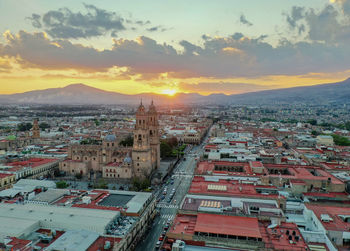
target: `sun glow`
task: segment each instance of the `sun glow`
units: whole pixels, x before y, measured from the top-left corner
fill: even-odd
[[[161,93],[166,95],[173,96],[177,93],[177,90],[173,89],[164,89],[166,90],[162,90]]]

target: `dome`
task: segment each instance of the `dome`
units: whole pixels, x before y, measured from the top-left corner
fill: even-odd
[[[103,139],[106,141],[112,142],[116,141],[116,136],[114,134],[110,134],[108,135]]]
[[[132,160],[129,156],[128,156],[124,158],[124,162],[126,163],[131,164]]]
[[[153,101],[152,99],[151,105],[149,107],[149,113],[157,113],[156,108],[154,105]]]
[[[140,114],[144,114],[145,112],[145,108],[142,103],[142,100],[137,110],[137,113]]]

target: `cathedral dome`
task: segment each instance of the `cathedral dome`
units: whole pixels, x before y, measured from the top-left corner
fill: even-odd
[[[156,108],[154,105],[153,101],[152,99],[151,105],[149,107],[149,113],[157,113]]]
[[[124,158],[124,162],[128,164],[131,164],[132,160],[129,156],[128,156]]]
[[[144,114],[145,112],[145,108],[142,103],[142,100],[137,110],[137,114]]]
[[[116,136],[114,134],[110,134],[108,135],[103,139],[106,141],[112,142],[116,141]]]

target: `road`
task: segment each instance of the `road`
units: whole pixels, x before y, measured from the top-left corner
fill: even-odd
[[[202,149],[202,145],[198,146],[194,146],[190,152],[185,155],[186,161],[182,160],[177,166],[173,172],[172,176],[174,181],[171,185],[171,177],[168,178],[167,184],[163,185],[159,190],[157,195],[160,200],[157,206],[157,208],[160,213],[160,215],[156,217],[150,230],[144,240],[140,242],[138,246],[136,247],[136,251],[154,250],[157,242],[160,236],[164,232],[164,228],[167,222],[173,220],[176,214],[180,204],[183,198],[186,194],[188,190],[192,180],[196,164],[196,158],[197,154],[201,154]],[[163,193],[165,187],[167,187],[167,193],[164,199],[162,199]],[[171,193],[174,189],[175,193],[172,199],[169,199]]]

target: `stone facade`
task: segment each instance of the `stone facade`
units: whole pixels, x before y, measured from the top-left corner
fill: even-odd
[[[92,170],[95,172],[103,172],[103,167],[111,163],[118,163],[123,162],[124,158],[130,153],[131,149],[132,148],[119,146],[119,143],[114,135],[106,135],[101,145],[82,145],[78,144],[70,146],[68,152],[68,159],[60,163],[60,170],[64,171],[71,175],[75,175],[79,173],[85,176],[89,174]]]
[[[160,166],[160,148],[159,133],[158,114],[152,100],[152,102],[147,112],[141,101],[141,103],[136,113],[136,121],[134,133],[134,142],[132,154],[133,167],[135,176],[140,177],[148,177],[152,171]]]
[[[103,140],[101,145],[83,145],[77,144],[69,147],[67,160],[60,163],[60,170],[72,175],[80,174],[84,176],[89,176],[91,171],[98,172],[102,172],[102,177],[107,178],[114,178],[129,179],[135,176],[144,178],[149,176],[154,169],[160,167],[160,148],[159,133],[158,114],[155,107],[152,102],[147,112],[141,102],[136,114],[136,124],[134,130],[134,142],[133,147],[122,147],[114,134],[107,135]],[[131,158],[129,153],[132,153]]]
[[[38,123],[38,119],[34,119],[32,130],[32,138],[35,139],[39,139],[40,137],[40,128]]]

